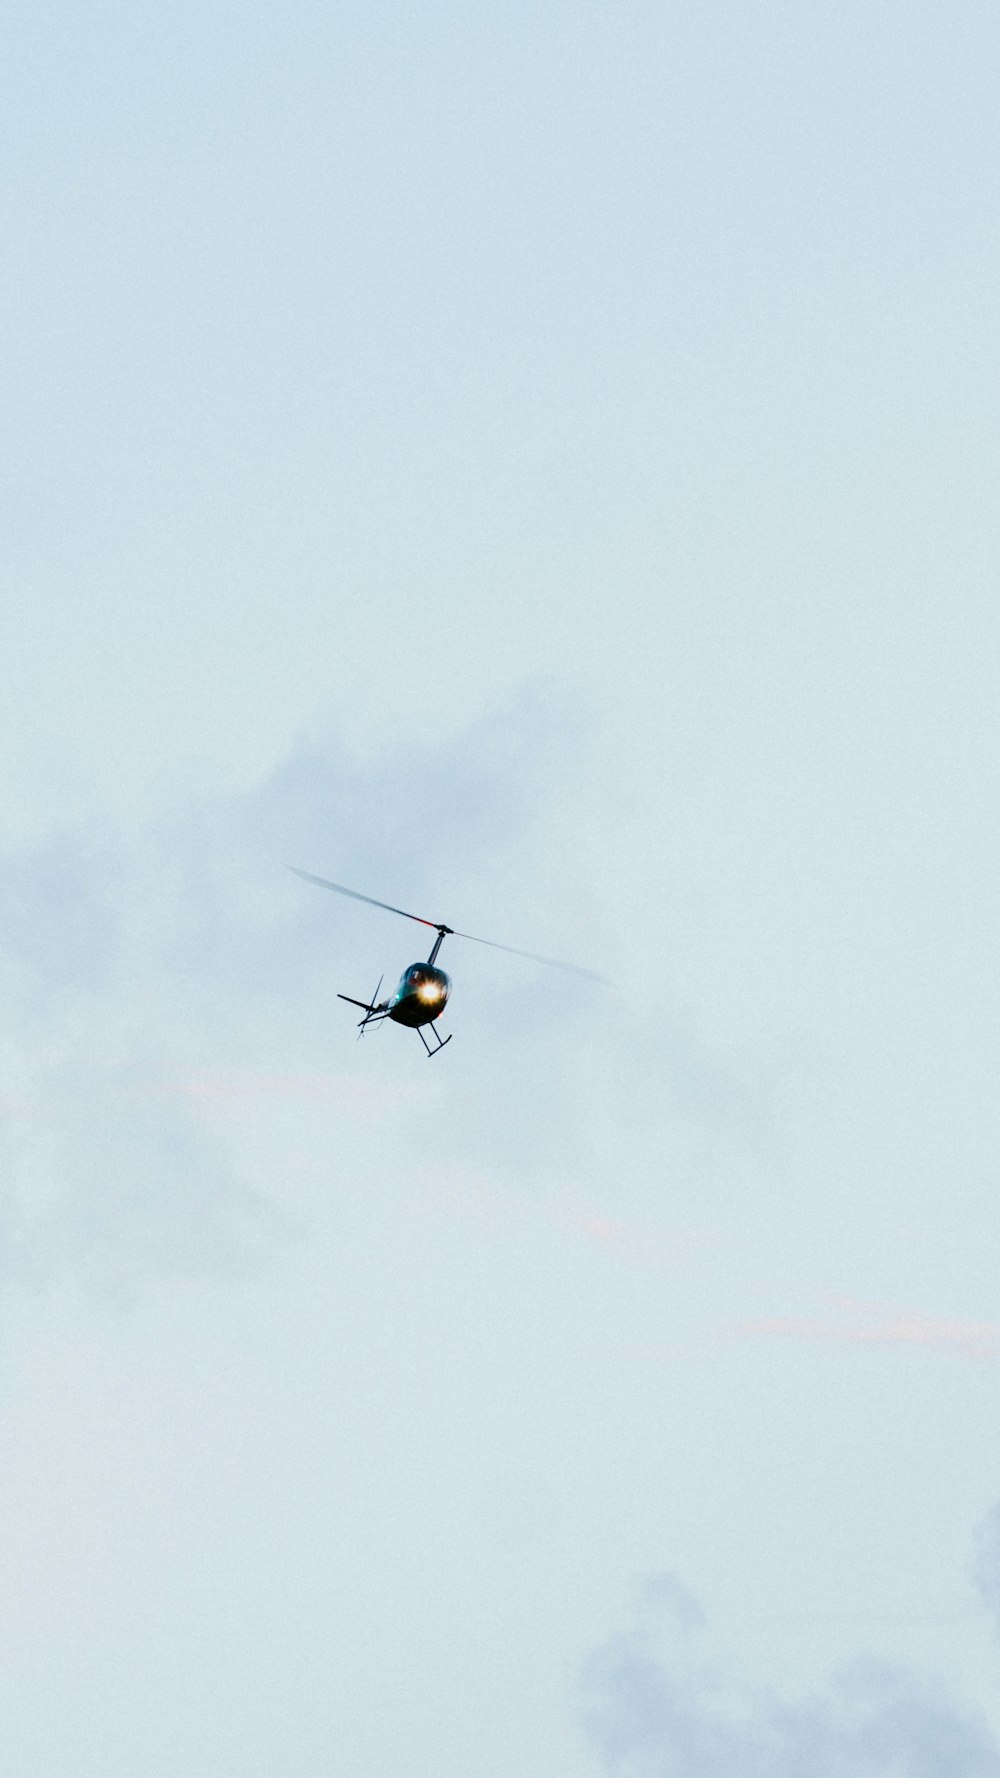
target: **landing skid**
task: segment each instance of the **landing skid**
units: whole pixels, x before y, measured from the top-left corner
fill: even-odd
[[[422,1042],[429,1058],[440,1052],[451,1040],[451,1034],[442,1040],[432,1025],[428,1027],[435,1039],[435,1044],[433,1048],[429,1045],[425,1036],[423,1027],[417,1026],[416,1031]]]
[[[363,1010],[364,1016],[358,1023],[359,1039],[369,1026],[383,1023],[390,1015],[387,1002],[377,1003],[377,999],[367,1003],[339,993],[338,998]],[[428,1043],[424,1027],[419,1026],[415,1028],[428,1056],[433,1057],[451,1041],[451,1035],[442,1039],[435,1027],[429,1024],[426,1028],[435,1039],[433,1047]]]

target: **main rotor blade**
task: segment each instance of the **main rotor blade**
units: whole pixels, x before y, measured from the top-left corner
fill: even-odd
[[[457,932],[442,923],[430,921],[310,873],[288,866],[292,873],[304,880],[365,903],[395,913],[447,936],[455,936],[512,954],[549,967],[553,967],[606,984],[607,978],[589,969],[561,960],[553,959],[473,935]]]
[[[589,969],[560,960],[553,959],[468,934],[455,931],[452,935],[485,945],[548,966],[557,968],[599,982],[606,983],[608,979]]]
[[[304,880],[346,896],[395,913],[435,930],[440,930],[439,923],[432,922],[397,908],[313,874],[288,866],[291,872]]]

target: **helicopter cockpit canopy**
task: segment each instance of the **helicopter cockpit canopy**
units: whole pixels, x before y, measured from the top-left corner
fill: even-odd
[[[415,963],[406,970],[400,980],[396,997],[414,997],[427,1007],[443,1004],[447,998],[451,984],[447,974],[435,966],[425,963]]]

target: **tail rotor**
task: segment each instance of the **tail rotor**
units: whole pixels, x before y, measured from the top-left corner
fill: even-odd
[[[378,997],[384,978],[384,974],[380,978],[368,1010],[359,1027],[358,1040],[364,1035],[366,1028],[378,1006]]]

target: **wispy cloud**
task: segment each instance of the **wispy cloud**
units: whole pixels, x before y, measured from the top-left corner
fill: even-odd
[[[936,1608],[917,1606],[910,1610],[886,1611],[843,1611],[833,1612],[811,1611],[761,1614],[761,1622],[816,1628],[849,1627],[884,1629],[943,1629],[973,1622],[983,1616],[984,1606],[974,1602]]]
[[[326,1102],[377,1106],[420,1097],[418,1089],[406,1083],[385,1082],[319,1074],[268,1074],[247,1070],[215,1070],[193,1075],[164,1078],[154,1083],[152,1091],[200,1103],[223,1104],[260,1099],[316,1100]]]
[[[421,1189],[420,1206],[486,1224],[533,1224],[539,1233],[552,1234],[590,1248],[608,1262],[671,1269],[688,1263],[715,1238],[708,1231],[637,1222],[575,1201],[572,1196],[555,1189],[529,1194],[498,1183],[489,1177],[464,1171],[448,1173]]]
[[[1000,1323],[890,1311],[866,1306],[849,1299],[839,1299],[839,1316],[767,1316],[741,1321],[732,1331],[738,1339],[810,1340],[852,1346],[896,1346],[949,1350],[982,1360],[1000,1356]]]

